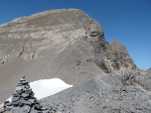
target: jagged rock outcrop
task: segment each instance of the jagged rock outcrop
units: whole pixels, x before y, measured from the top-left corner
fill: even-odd
[[[32,81],[44,78],[51,78],[56,77],[60,78],[69,84],[78,85],[82,82],[84,82],[102,74],[111,72],[115,70],[119,70],[122,68],[134,68],[135,66],[128,54],[129,53],[124,54],[118,51],[113,52],[113,46],[108,43],[105,39],[104,32],[102,28],[94,21],[82,11],[77,9],[64,9],[60,10],[52,10],[33,15],[26,17],[20,18],[10,22],[0,27],[0,74],[1,72],[0,81],[0,101],[5,100],[12,92],[14,88],[16,82],[20,77],[20,75],[27,75],[30,80]]]
[[[0,112],[1,113],[5,113],[9,112],[14,113],[57,113],[57,110],[56,109],[51,107],[47,108],[41,105],[34,96],[34,94],[31,88],[30,87],[29,82],[25,80],[25,77],[23,77],[18,83],[16,87],[16,91],[15,92],[12,96],[10,100],[9,98],[9,102],[8,100],[4,102],[3,107]]]
[[[118,41],[117,40],[113,40],[111,44],[110,44],[105,40],[104,33],[101,27],[100,27],[93,21],[86,25],[89,27],[87,28],[86,29],[86,35],[88,39],[88,40],[92,45],[94,48],[95,59],[95,63],[103,70],[107,73],[109,73],[113,71],[114,70],[119,70],[123,68],[129,69],[133,69],[133,70],[137,69],[137,68],[133,61],[128,53],[127,49]]]

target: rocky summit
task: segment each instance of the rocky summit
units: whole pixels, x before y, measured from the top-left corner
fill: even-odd
[[[0,26],[0,70],[1,74],[0,79],[0,101],[5,102],[0,106],[2,113],[12,112],[10,113],[151,113],[151,79],[149,71],[143,71],[137,67],[131,58],[125,46],[115,39],[110,43],[106,40],[102,26],[101,26],[81,10],[77,9],[59,9],[57,10],[51,10],[25,17],[18,18]],[[41,79],[53,78],[55,77],[59,78],[67,83],[73,85],[73,87],[65,90],[54,95],[38,100],[34,97],[34,93],[30,87],[29,82]],[[31,81],[27,82],[24,77],[17,83],[15,94],[14,91],[16,82],[21,78],[21,75],[25,75]],[[11,101],[5,101],[5,100],[11,96]]]
[[[102,27],[82,11],[78,9],[60,9],[56,10],[51,10],[25,17],[18,18],[0,26],[0,70],[1,74],[0,79],[0,93],[1,97],[0,100],[4,101],[13,91],[16,81],[21,78],[21,75],[26,75],[29,79],[31,81],[47,78],[51,78],[56,77],[60,78],[66,82],[70,84],[77,85],[82,82],[84,82],[102,73],[109,73],[115,70],[119,70],[124,67],[126,68],[135,69],[136,67],[132,60],[128,54],[126,49],[123,49],[123,46],[119,45],[119,43],[115,43],[109,44],[105,39],[104,33]]]

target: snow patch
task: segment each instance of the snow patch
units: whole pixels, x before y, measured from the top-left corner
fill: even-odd
[[[34,92],[34,96],[39,100],[39,99],[43,99],[44,98],[58,93],[66,89],[73,87],[73,86],[66,83],[62,80],[58,78],[54,78],[52,79],[43,79],[31,82],[30,81],[30,86],[33,92]],[[11,102],[12,100],[12,96],[8,98],[7,101]]]
[[[58,78],[54,78],[52,79],[44,79],[36,81],[31,82],[30,85],[30,86],[34,93],[36,98],[39,99],[40,99],[53,95],[62,91],[71,87],[73,86],[66,83],[62,80]]]

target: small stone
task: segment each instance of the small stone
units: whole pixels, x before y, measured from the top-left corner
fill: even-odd
[[[28,101],[32,103],[35,103],[36,101],[36,99],[29,99]]]
[[[19,101],[15,101],[17,102],[12,102],[12,104],[15,108],[16,107],[19,105]]]
[[[19,100],[21,98],[17,96],[13,96],[12,98],[12,102],[15,102]]]
[[[31,104],[31,102],[27,100],[21,99],[19,103],[23,104],[24,105],[29,105],[29,106],[33,104],[32,102]]]
[[[12,109],[12,112],[15,113],[29,113],[31,108],[30,106],[25,106],[21,107],[17,107]]]
[[[43,107],[39,104],[36,104],[35,106],[35,110],[41,110],[42,108]]]
[[[33,95],[34,94],[32,90],[31,89],[27,89],[25,92],[28,94]]]
[[[25,86],[26,89],[30,89],[30,86],[28,85]]]
[[[28,93],[23,93],[20,95],[24,98],[26,98],[30,96]]]

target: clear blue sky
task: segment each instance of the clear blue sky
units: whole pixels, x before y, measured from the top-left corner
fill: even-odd
[[[29,15],[49,9],[64,8],[78,8],[83,10],[89,14],[92,17],[102,24],[103,27],[105,32],[106,38],[109,42],[110,41],[114,38],[118,39],[121,42],[128,48],[130,54],[133,58],[136,64],[140,67],[145,69],[151,67],[151,0],[0,0],[0,23],[3,23],[20,16],[25,16]]]

